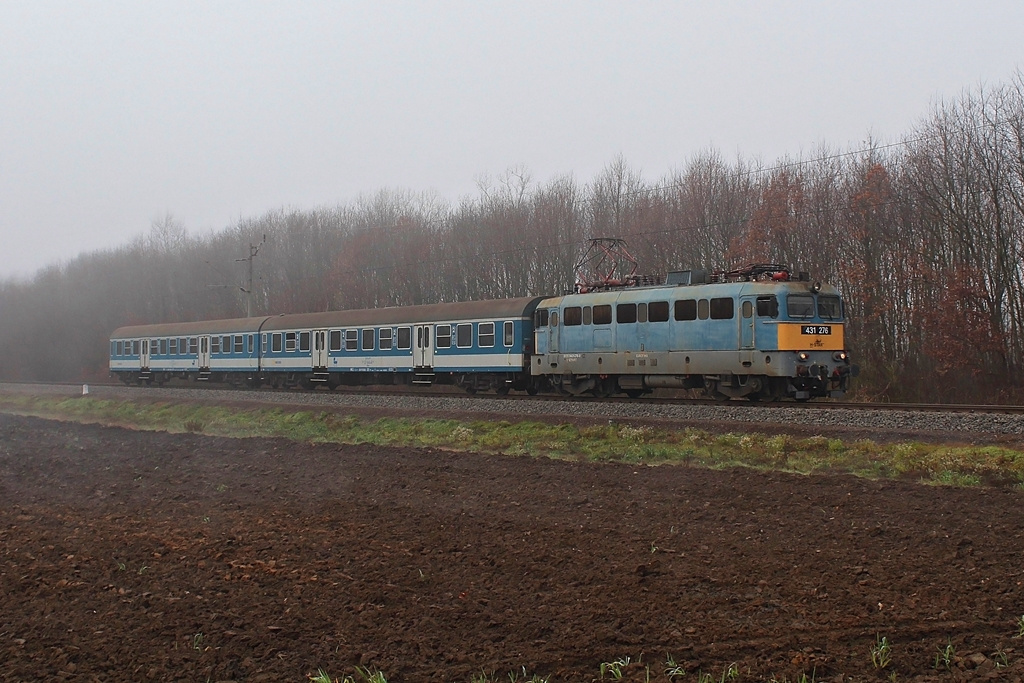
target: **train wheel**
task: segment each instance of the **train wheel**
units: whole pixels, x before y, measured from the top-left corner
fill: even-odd
[[[507,385],[502,385],[504,386],[499,386],[496,390],[497,395],[503,397],[508,395],[510,390]]]
[[[636,399],[642,396],[644,392],[642,389],[626,389],[625,392],[626,396],[632,399]]]
[[[539,391],[536,385],[530,384],[526,390],[527,394],[531,396],[536,396]]]

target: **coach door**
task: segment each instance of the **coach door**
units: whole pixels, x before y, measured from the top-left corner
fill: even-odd
[[[433,342],[431,333],[432,327],[429,325],[416,325],[414,332],[413,357],[413,365],[417,368],[429,368],[433,366],[434,353],[433,350]]]
[[[740,363],[746,367],[750,367],[755,346],[754,323],[754,315],[756,304],[756,297],[741,297],[740,302],[740,309],[739,322],[740,326],[739,335],[739,342]]]
[[[199,368],[210,368],[210,336],[200,336],[198,340],[199,345],[198,360]]]
[[[149,368],[150,364],[150,340],[146,339],[141,340],[140,357],[140,369],[145,370]]]
[[[327,330],[315,330],[311,333],[313,337],[311,346],[312,354],[312,365],[313,369],[326,369],[328,362],[328,353],[327,338],[328,334]]]

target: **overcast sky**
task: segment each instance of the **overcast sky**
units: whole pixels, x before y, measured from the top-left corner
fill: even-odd
[[[896,141],[939,100],[979,86],[1007,83],[1024,63],[1024,3],[1020,0],[901,0],[841,2],[599,1],[451,2],[201,2],[0,0],[0,278],[30,275],[42,266],[125,243],[170,210],[192,233],[214,231],[280,207],[304,208],[341,204],[384,187],[436,192],[451,201],[476,193],[476,179],[522,165],[541,183],[568,172],[585,183],[619,155],[653,181],[710,146],[729,159],[807,154],[822,144],[857,149],[870,134],[883,142]]]

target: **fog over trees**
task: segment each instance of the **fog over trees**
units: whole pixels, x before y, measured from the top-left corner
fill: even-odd
[[[956,401],[1020,400],[1024,368],[1024,75],[1006,84],[978,88],[937,105],[894,145],[869,142],[859,151],[824,149],[769,165],[703,150],[663,177],[649,180],[619,157],[588,183],[567,175],[538,184],[523,167],[480,180],[478,194],[453,203],[428,193],[386,189],[341,206],[270,211],[214,234],[193,236],[170,213],[153,222],[148,233],[117,249],[94,252],[42,270],[31,279],[0,282],[0,379],[88,381],[106,377],[108,334],[120,325],[244,316],[246,310],[247,258],[257,244],[251,304],[254,315],[556,294],[573,288],[574,265],[590,237],[622,237],[647,274],[690,268],[724,269],[750,262],[784,263],[838,286],[847,300],[847,341],[862,370],[856,392],[868,399]]]

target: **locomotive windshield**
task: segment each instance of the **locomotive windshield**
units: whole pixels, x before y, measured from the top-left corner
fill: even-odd
[[[790,295],[787,299],[787,305],[788,313],[791,318],[813,318],[815,311],[814,298],[810,295],[802,295]]]
[[[840,320],[842,316],[842,305],[839,297],[830,295],[821,295],[817,297],[817,305],[815,305],[815,297],[809,294],[795,294],[787,297],[788,314],[792,318],[809,319],[815,317],[815,311],[822,320]]]
[[[839,320],[842,316],[842,310],[839,297],[833,296],[825,296],[823,295],[818,297],[818,314],[822,320]]]

